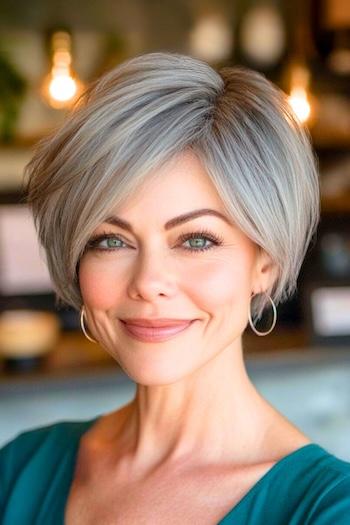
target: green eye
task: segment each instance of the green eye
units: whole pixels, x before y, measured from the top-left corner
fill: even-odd
[[[183,244],[188,243],[187,246],[183,246],[183,249],[193,253],[206,251],[222,244],[224,240],[209,231],[203,230],[180,235],[180,240]],[[120,238],[114,234],[108,233],[98,235],[90,240],[87,245],[86,249],[89,250],[103,251],[113,253],[118,250],[128,246],[128,244]]]
[[[106,251],[110,251],[121,248],[124,243],[121,239],[117,237],[113,234],[103,234],[95,237],[90,240],[87,245],[87,249],[96,250]]]
[[[203,237],[198,237],[196,238],[191,238],[186,241],[190,243],[190,247],[193,248],[205,248],[205,244],[208,239],[207,239]]]
[[[121,242],[120,239],[114,238],[109,238],[105,239],[108,248],[112,248],[119,247],[119,244],[117,243]]]
[[[206,230],[202,230],[181,235],[180,240],[184,243],[190,243],[184,246],[185,251],[186,250],[193,253],[206,251],[218,246],[222,245],[223,239],[212,233]]]

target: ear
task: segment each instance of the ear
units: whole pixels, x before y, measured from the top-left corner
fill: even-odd
[[[277,265],[273,261],[270,255],[265,251],[259,247],[257,254],[255,266],[253,274],[252,285],[252,291],[254,295],[260,293],[264,292],[270,288],[276,280],[277,276]]]

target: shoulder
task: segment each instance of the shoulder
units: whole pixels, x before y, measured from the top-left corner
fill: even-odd
[[[350,523],[350,462],[338,458],[319,446],[321,454],[313,466],[312,470],[313,472],[309,487],[309,506],[305,522],[306,525],[345,525]]]
[[[70,442],[71,438],[78,436],[82,432],[92,423],[92,419],[88,421],[63,421],[47,425],[24,431],[18,434],[11,440],[4,445],[0,450],[0,461],[8,460],[12,456],[18,462],[25,460],[28,455],[42,447],[47,447],[52,444],[57,444],[58,442],[62,445]]]
[[[255,507],[266,510],[272,523],[288,523],[302,525],[349,525],[350,521],[350,463],[337,457],[316,443],[309,443],[294,451],[278,462],[265,479],[266,482],[257,493],[254,501]]]
[[[81,435],[91,424],[92,420],[87,421],[63,421],[25,431],[17,435],[0,449],[0,507],[13,487],[20,478],[32,476],[34,484],[36,480],[36,474],[40,473],[40,476],[45,471],[48,473],[54,469],[64,454],[77,444]]]

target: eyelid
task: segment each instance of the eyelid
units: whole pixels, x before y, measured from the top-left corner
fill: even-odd
[[[176,239],[181,239],[185,237],[198,235],[196,236],[202,236],[211,237],[215,240],[222,240],[219,235],[207,229],[199,228],[198,229],[194,229],[188,232],[181,233],[176,235]],[[127,243],[133,242],[129,240],[123,235],[118,232],[108,231],[103,231],[100,233],[94,234],[89,238],[88,242],[91,242],[105,238],[113,238],[117,237],[124,242]]]
[[[177,240],[181,243],[187,242],[189,240],[195,238],[205,238],[211,242],[213,246],[206,248],[197,248],[199,249],[191,248],[183,248],[187,251],[197,252],[205,251],[215,246],[219,246],[223,244],[224,240],[220,235],[211,231],[206,228],[199,228],[188,232],[181,233],[180,235],[177,235]],[[112,251],[116,250],[121,249],[121,247],[111,248],[97,248],[98,243],[111,238],[116,238],[125,244],[130,246],[130,242],[121,234],[114,232],[109,232],[105,231],[92,236],[89,240],[87,244],[87,248],[96,248],[96,250],[113,252]]]

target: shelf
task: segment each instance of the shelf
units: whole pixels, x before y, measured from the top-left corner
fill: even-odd
[[[3,365],[0,369],[0,393],[4,394],[29,392],[35,390],[61,389],[69,385],[79,386],[94,385],[129,380],[124,372],[113,358],[98,345],[90,342],[80,332],[63,334],[57,345],[46,357],[39,368],[25,372],[14,372],[6,371]],[[250,365],[261,367],[267,363],[285,367],[287,362],[300,367],[301,362],[313,363],[321,357],[326,358],[328,350],[314,348],[310,345],[307,337],[302,329],[279,329],[264,337],[260,337],[247,330],[243,337],[243,346],[245,358]],[[336,355],[340,358],[346,357],[350,360],[350,349],[342,348],[332,349],[332,360]]]

